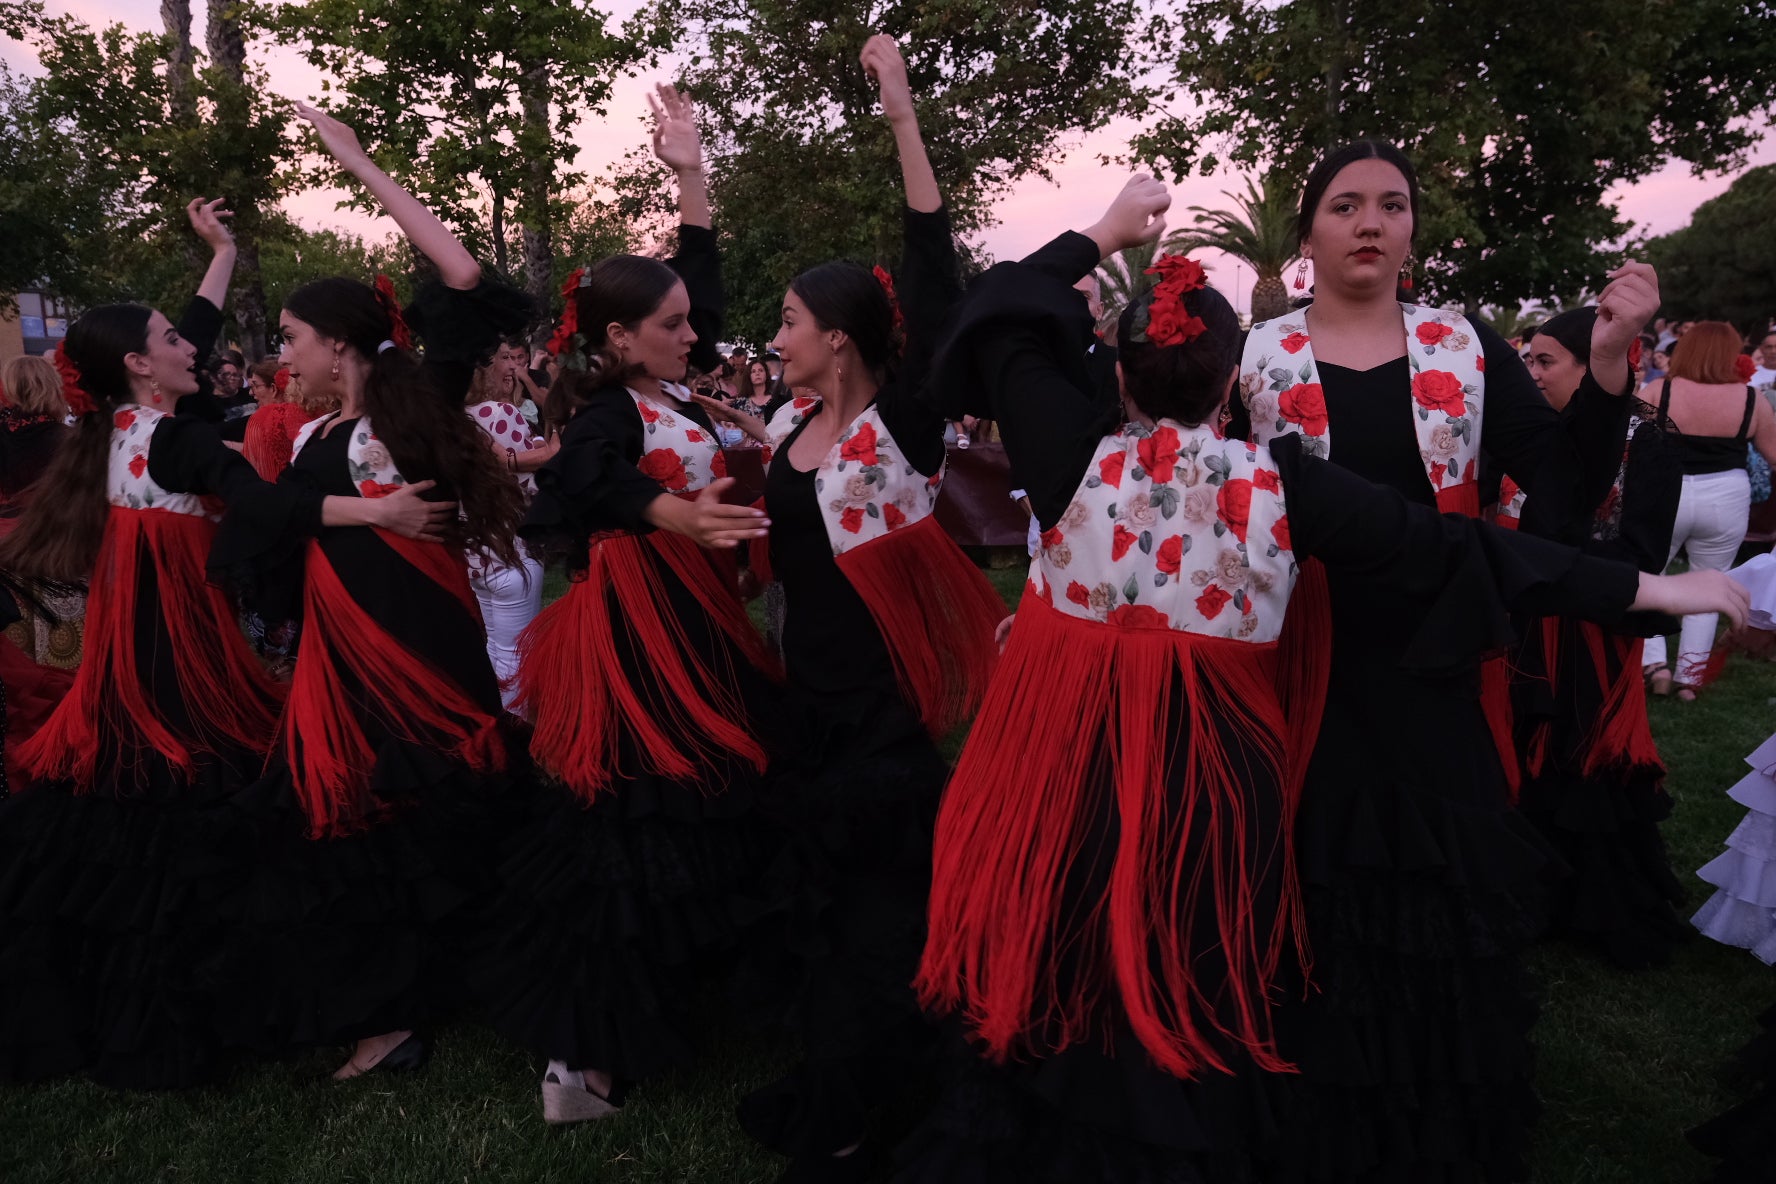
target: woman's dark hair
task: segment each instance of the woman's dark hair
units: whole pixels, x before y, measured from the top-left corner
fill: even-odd
[[[672,268],[659,260],[633,255],[615,255],[593,266],[574,295],[578,330],[586,342],[587,365],[583,371],[562,366],[545,399],[542,416],[549,429],[558,430],[565,426],[598,389],[627,377],[620,359],[607,339],[607,327],[614,323],[632,330],[658,310],[681,278]]]
[[[820,264],[797,275],[789,285],[822,330],[837,330],[849,336],[866,366],[882,381],[892,373],[902,348],[896,331],[893,307],[883,287],[871,270],[851,261],[837,261]]]
[[[1202,320],[1206,330],[1187,343],[1169,346],[1131,340],[1135,315],[1154,298],[1151,290],[1125,308],[1118,321],[1118,354],[1126,394],[1144,414],[1154,419],[1167,418],[1192,427],[1205,422],[1214,414],[1230,376],[1235,372],[1241,353],[1241,332],[1238,318],[1229,302],[1211,286],[1184,294],[1185,312]]]
[[[1297,218],[1297,245],[1304,243],[1310,235],[1317,207],[1337,175],[1351,164],[1361,160],[1376,159],[1395,166],[1406,180],[1414,236],[1420,222],[1420,193],[1416,170],[1399,148],[1389,142],[1373,139],[1359,139],[1329,152],[1320,159],[1309,173],[1304,185]]]
[[[322,336],[343,342],[372,363],[364,391],[364,411],[406,481],[435,480],[439,497],[455,499],[463,510],[459,542],[515,565],[518,561],[514,540],[523,509],[521,492],[489,446],[485,434],[437,390],[412,354],[399,348],[379,349],[392,335],[393,323],[373,288],[345,277],[332,277],[302,285],[286,297],[283,308]]]
[[[17,575],[74,584],[89,578],[101,544],[109,510],[107,485],[113,408],[131,399],[125,356],[146,351],[151,308],[136,304],[112,304],[86,310],[69,328],[61,348],[80,374],[79,386],[90,396],[95,411],[82,416],[62,441],[36,487],[54,495],[31,497],[17,527],[0,544],[0,568]]]
[[[1530,340],[1539,337],[1548,337],[1560,344],[1571,355],[1582,363],[1588,360],[1590,353],[1590,342],[1598,311],[1593,305],[1563,312],[1551,318],[1535,330]]]

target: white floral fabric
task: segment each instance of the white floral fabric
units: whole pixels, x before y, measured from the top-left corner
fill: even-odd
[[[388,449],[376,436],[370,418],[361,416],[352,427],[347,449],[350,479],[363,497],[381,497],[389,495],[407,483],[405,478],[400,474]],[[292,459],[299,454],[316,433],[340,416],[335,412],[315,420],[304,426],[293,445]]]
[[[726,459],[718,439],[665,399],[628,389],[644,425],[644,450],[636,465],[642,473],[659,483],[665,491],[677,494],[692,494],[727,475]],[[693,402],[687,389],[667,384],[662,387],[685,403]]]
[[[1084,481],[1062,518],[1045,532],[1030,575],[1033,592],[1062,613],[1115,626],[1174,630],[1259,643],[1277,639],[1297,573],[1284,496],[1275,464],[1265,446],[1223,438],[1210,429],[1161,420],[1154,427],[1131,423],[1101,441]]]
[[[154,430],[168,413],[126,403],[115,408],[109,458],[107,490],[110,504],[127,509],[152,510],[218,519],[220,507],[195,494],[171,492],[159,486],[148,473],[148,455]]]

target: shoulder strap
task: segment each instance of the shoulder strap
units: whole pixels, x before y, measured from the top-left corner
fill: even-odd
[[[1744,442],[1748,437],[1751,424],[1754,416],[1757,396],[1755,388],[1748,385],[1746,389],[1746,402],[1744,414],[1737,438],[1740,442]]]
[[[1661,421],[1669,421],[1669,405],[1671,393],[1671,379],[1668,374],[1662,381],[1661,393],[1658,410]]]

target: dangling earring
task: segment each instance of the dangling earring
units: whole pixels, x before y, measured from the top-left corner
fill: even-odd
[[[834,363],[835,376],[834,397],[836,398],[843,392],[843,382],[844,378],[842,365],[839,360],[838,352],[835,346],[832,352]]]
[[[1299,263],[1293,285],[1295,291],[1300,291],[1304,289],[1306,285],[1307,263],[1307,258],[1304,256]]]
[[[151,377],[150,382],[150,398],[153,403],[158,404],[162,402],[162,397],[161,388],[157,379]]]
[[[1414,289],[1413,271],[1415,259],[1410,251],[1402,263],[1400,285],[1403,290],[1411,293]]]
[[[340,355],[336,352],[332,363],[331,372],[331,379],[337,381],[340,375]]]

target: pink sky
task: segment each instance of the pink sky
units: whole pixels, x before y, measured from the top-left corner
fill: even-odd
[[[1017,258],[1062,230],[1089,225],[1119,188],[1127,174],[1098,164],[1097,156],[1123,150],[1134,126],[1125,120],[1092,135],[1070,137],[1052,168],[1053,181],[1029,177],[1012,188],[994,210],[999,223],[982,235],[982,244],[994,258]],[[1727,189],[1732,176],[1694,177],[1683,164],[1674,164],[1634,184],[1611,189],[1623,215],[1648,233],[1663,233],[1686,225],[1695,206]],[[631,77],[618,80],[607,117],[584,121],[576,137],[583,150],[576,166],[594,178],[644,140],[645,95],[654,78]],[[301,223],[313,227],[339,227],[376,238],[394,231],[388,219],[335,209],[338,192],[315,190],[288,199],[286,207]],[[159,4],[151,0],[49,0],[51,12],[73,12],[95,26],[119,20],[133,29],[159,29]],[[317,95],[322,75],[289,50],[256,45],[251,52],[266,69],[274,89],[294,99]],[[1189,205],[1225,206],[1222,191],[1243,188],[1239,174],[1223,173],[1191,178],[1174,185],[1173,226],[1190,224]],[[1213,254],[1205,260],[1217,286],[1232,292],[1240,309],[1246,308],[1255,278],[1250,269]],[[0,40],[0,57],[15,68],[34,70],[37,65],[27,46]],[[1767,133],[1752,154],[1750,165],[1776,163],[1776,137]],[[608,6],[620,17],[640,7],[636,0],[615,0]],[[202,46],[203,4],[194,2],[194,40]]]

